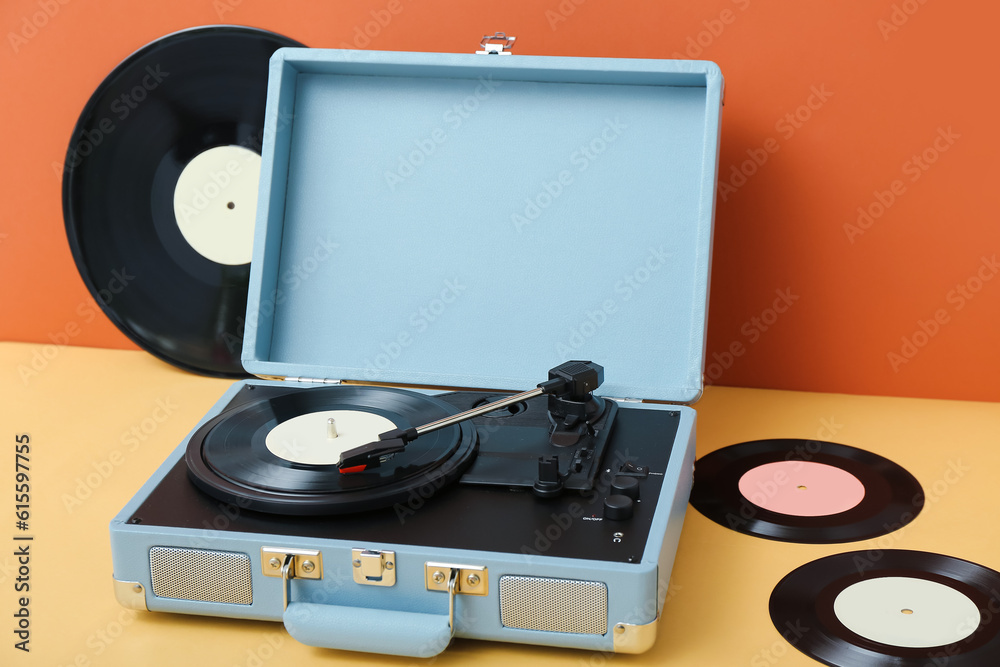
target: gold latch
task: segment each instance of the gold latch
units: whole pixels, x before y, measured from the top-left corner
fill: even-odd
[[[352,549],[352,564],[354,581],[360,584],[382,586],[393,586],[395,582],[395,551],[385,551],[362,549]]]
[[[460,565],[428,562],[425,565],[425,582],[427,590],[445,592],[449,591],[449,581],[454,573],[455,578],[454,591],[457,594],[484,596],[488,595],[488,569],[483,566]]]
[[[427,590],[434,591],[447,592],[449,597],[449,628],[453,637],[455,632],[455,597],[459,594],[478,596],[486,596],[488,592],[488,569],[484,566],[475,566],[425,562],[425,585]]]
[[[283,609],[287,609],[290,593],[290,583],[293,578],[318,580],[323,578],[323,571],[322,554],[317,550],[313,550],[273,547],[261,547],[261,560],[263,575],[273,577],[281,577],[283,581]]]

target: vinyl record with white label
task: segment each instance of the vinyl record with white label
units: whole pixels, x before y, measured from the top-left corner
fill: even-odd
[[[302,44],[268,31],[236,26],[209,26],[182,31],[160,38],[133,53],[104,79],[87,103],[72,134],[63,172],[63,212],[72,253],[86,286],[111,321],[134,342],[161,359],[185,369],[211,375],[231,377],[246,376],[240,362],[260,164],[269,58],[277,48]]]
[[[1000,664],[1000,573],[968,561],[932,553],[902,550],[878,550],[843,553],[816,560],[796,569],[779,582],[770,597],[769,612],[775,627],[790,644],[810,657],[832,667],[924,667],[931,664],[952,667],[980,667]]]
[[[722,525],[742,533],[781,541],[805,543],[836,543],[866,539],[892,532],[911,522],[923,508],[924,496],[919,482],[901,466],[875,453],[846,445],[816,440],[790,439],[770,439],[735,444],[710,453],[697,460],[690,503],[705,516]]]
[[[424,434],[381,465],[346,475],[337,466],[342,452],[376,440],[382,432],[424,424],[453,415],[457,410],[435,397],[387,387],[333,386],[307,389],[288,389],[225,411],[199,428],[189,441],[185,459],[190,479],[202,490],[215,498],[257,511],[289,515],[335,515],[382,508],[408,499],[412,493],[426,498],[458,479],[471,463],[479,447],[475,429],[468,421]]]

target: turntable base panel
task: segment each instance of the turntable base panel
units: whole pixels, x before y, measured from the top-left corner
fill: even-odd
[[[343,516],[321,517],[278,516],[229,506],[197,490],[190,482],[184,460],[179,460],[129,518],[132,523],[189,529],[211,528],[226,533],[284,534],[372,542],[384,542],[508,553],[531,554],[544,549],[546,555],[632,563],[641,561],[680,421],[680,411],[636,409],[623,406],[618,410],[601,469],[593,490],[583,492],[567,491],[555,498],[543,499],[521,489],[511,490],[505,487],[458,484],[446,489],[420,489],[406,502],[390,508]],[[640,479],[640,498],[629,521],[604,520],[604,498],[611,493],[609,484],[627,461],[650,472]],[[500,418],[486,417],[477,420],[484,448],[496,453],[498,434],[512,429],[515,437],[540,438],[547,432],[547,423],[539,422],[534,405],[522,413]],[[495,394],[463,392],[437,396],[459,408]],[[244,389],[225,408],[230,409],[246,401],[247,393]],[[258,386],[254,398],[270,388]],[[545,398],[535,399],[544,413]],[[613,534],[623,531],[624,535],[616,540]],[[558,531],[558,540],[549,539]]]

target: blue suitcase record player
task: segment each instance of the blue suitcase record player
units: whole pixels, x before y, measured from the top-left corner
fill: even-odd
[[[634,653],[649,649],[655,638],[692,481],[696,412],[687,406],[701,395],[722,87],[719,68],[708,62],[379,52],[285,48],[271,58],[260,186],[242,362],[257,379],[236,382],[110,524],[116,595],[129,608],[282,622],[294,639],[319,647],[425,657],[439,654],[455,637]]]

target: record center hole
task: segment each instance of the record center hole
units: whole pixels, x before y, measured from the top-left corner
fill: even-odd
[[[911,615],[914,613],[912,609],[905,608],[901,610],[901,613],[905,615]]]
[[[235,203],[231,201],[227,203],[227,208],[231,210],[233,210],[235,207]]]

